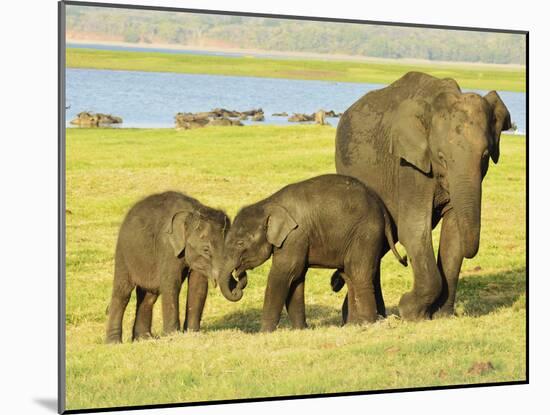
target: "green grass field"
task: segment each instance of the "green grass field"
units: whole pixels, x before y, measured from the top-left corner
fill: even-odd
[[[292,59],[273,59],[253,57],[229,57],[150,52],[131,52],[68,48],[66,53],[67,67],[162,72],[263,77],[278,78],[388,84],[410,71],[421,71],[440,78],[453,77],[462,88],[492,90],[525,91],[526,79],[526,68],[507,68],[477,65],[409,64],[397,63],[371,63],[343,61]]]
[[[134,297],[129,304],[124,321],[124,344],[112,346],[102,345],[112,279],[114,247],[119,224],[128,208],[145,195],[170,189],[181,190],[214,207],[221,207],[233,216],[240,206],[259,200],[288,183],[334,170],[334,127],[309,126],[278,126],[216,127],[186,131],[142,129],[67,129],[67,308],[67,405],[68,409],[245,398],[526,380],[526,181],[525,138],[521,136],[502,136],[500,164],[491,166],[484,183],[481,245],[478,257],[464,262],[457,300],[457,317],[415,323],[405,322],[396,316],[399,297],[412,286],[412,270],[399,265],[391,254],[384,258],[382,268],[383,290],[390,317],[369,326],[340,327],[340,309],[346,289],[337,294],[330,291],[330,270],[310,270],[306,280],[306,311],[310,328],[301,332],[290,330],[285,311],[278,331],[268,334],[258,334],[268,263],[249,273],[249,285],[241,302],[229,303],[218,290],[211,289],[204,313],[202,333],[183,333],[133,344],[129,342],[135,309]],[[161,334],[160,300],[155,311],[153,332]],[[490,361],[493,368],[483,372],[474,365]]]

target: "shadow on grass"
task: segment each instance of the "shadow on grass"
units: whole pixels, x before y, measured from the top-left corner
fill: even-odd
[[[260,331],[262,312],[261,308],[256,307],[243,310],[239,310],[225,315],[204,325],[205,331],[231,329],[239,330],[246,333],[255,333]],[[341,313],[340,309],[330,307],[321,305],[306,305],[306,318],[309,327],[330,326],[340,326],[341,322]],[[281,314],[281,318],[278,328],[291,328],[285,308]]]
[[[522,267],[498,273],[486,274],[466,274],[460,277],[457,296],[457,309],[463,311],[465,315],[474,316],[480,316],[488,314],[500,308],[513,306],[526,291],[526,267]]]
[[[526,268],[523,267],[497,273],[483,274],[483,270],[471,272],[467,270],[461,277],[459,281],[457,300],[455,307],[458,315],[477,316],[485,315],[504,307],[512,307],[526,291]],[[261,324],[262,308],[256,307],[232,312],[204,325],[206,330],[215,330],[234,329],[249,333],[259,332]],[[320,305],[306,305],[306,316],[309,327],[341,326],[341,309]],[[279,328],[291,328],[286,311],[283,309]],[[387,315],[400,315],[397,306],[387,307]]]
[[[496,273],[484,274],[482,270],[478,271],[465,271],[459,280],[458,285],[457,299],[455,305],[455,311],[458,315],[477,316],[481,316],[489,314],[503,307],[511,307],[519,300],[522,295],[526,294],[526,267],[519,268]],[[397,306],[387,307],[387,315],[399,315],[399,311]]]

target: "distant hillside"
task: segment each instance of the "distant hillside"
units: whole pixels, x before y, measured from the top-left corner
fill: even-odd
[[[67,6],[67,31],[69,39],[108,40],[136,43],[157,43],[228,48],[254,49],[289,52],[305,52],[352,55],[385,58],[400,58],[509,64],[525,64],[525,37],[520,35],[382,26],[340,23],[313,22],[278,19],[204,15],[196,14],[71,6]]]

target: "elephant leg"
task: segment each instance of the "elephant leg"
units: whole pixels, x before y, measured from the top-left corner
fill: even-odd
[[[342,325],[347,324],[351,317],[352,319],[355,318],[356,312],[356,305],[353,284],[349,277],[342,271],[340,274],[344,280],[347,287],[348,291],[344,299],[342,306]]]
[[[435,182],[430,178],[418,172],[411,166],[403,166],[400,171],[399,182],[399,192],[400,196],[399,209],[398,238],[406,249],[413,271],[414,276],[413,289],[402,296],[399,303],[399,311],[402,318],[408,320],[417,320],[429,318],[429,309],[439,296],[441,292],[442,283],[433,249],[432,234],[432,227],[433,197],[435,189]]]
[[[302,329],[307,328],[305,313],[305,300],[304,295],[305,275],[292,282],[286,301],[286,307],[292,327],[296,329]]]
[[[374,288],[374,292],[376,304],[377,312],[381,317],[386,317],[386,311],[385,304],[381,288],[380,273],[380,264],[377,265],[376,271],[374,275],[374,282],[373,280]],[[342,325],[347,324],[349,311],[348,307],[349,299],[348,301],[349,293],[349,282],[348,285],[348,295],[347,293],[342,306]],[[355,305],[355,302],[352,303]]]
[[[274,331],[278,325],[282,309],[288,296],[292,281],[299,278],[304,274],[305,268],[305,252],[303,255],[289,254],[288,251],[292,251],[292,245],[282,249],[274,255],[271,269],[268,278],[264,301],[263,313],[262,318],[261,331],[266,332]]]
[[[184,323],[184,331],[199,331],[202,315],[208,292],[208,281],[207,277],[197,271],[191,270],[188,279],[188,286],[186,308],[186,313]]]
[[[179,296],[182,283],[181,274],[181,270],[172,270],[165,270],[166,272],[161,274],[164,278],[161,277],[161,285],[160,289],[162,304],[163,328],[163,333],[166,334],[180,330],[179,305]]]
[[[289,287],[286,279],[272,277],[271,271],[270,274],[265,293],[261,329],[262,332],[270,332],[275,330],[279,322],[281,312],[287,296],[288,295]]]
[[[112,295],[108,310],[108,318],[105,343],[122,343],[122,325],[124,313],[135,285],[131,283],[129,273],[123,259],[121,257],[117,252],[115,263],[115,268]]]
[[[342,306],[342,325],[344,325],[347,323],[348,319],[349,311],[349,307],[348,302],[349,304],[348,297],[348,293],[347,293],[344,299]]]
[[[380,274],[380,263],[377,264],[376,270],[374,274],[374,282],[373,280],[374,288],[375,300],[376,302],[377,314],[385,318],[386,316],[386,311],[385,304],[381,287]]]
[[[136,287],[136,315],[133,330],[132,340],[146,339],[152,337],[151,331],[152,321],[153,307],[158,297],[158,294],[149,292],[140,287]]]
[[[441,294],[437,302],[433,305],[432,309],[436,317],[452,315],[454,312],[454,306],[459,276],[463,260],[462,249],[460,244],[458,224],[456,218],[456,214],[452,208],[443,216],[438,256],[438,268],[443,277],[442,281],[443,285]]]
[[[441,292],[442,284],[441,278],[433,252],[430,234],[430,241],[418,242],[413,245],[411,250],[403,240],[403,245],[406,247],[414,273],[414,281],[412,290],[404,294],[401,298],[399,304],[399,309],[401,317],[406,320],[417,320],[429,318],[429,309],[439,296]]]
[[[348,286],[348,291],[343,302],[342,307],[342,325],[345,325],[350,322],[353,322],[356,318],[357,311],[356,310],[356,304],[353,284],[350,282],[346,282],[347,288]]]
[[[373,279],[375,270],[373,265],[361,264],[361,266],[357,265],[350,267],[351,270],[345,272],[349,276],[350,282],[348,285],[348,299],[349,309],[348,322],[354,324],[360,324],[366,322],[375,322],[377,318],[377,310],[374,289]]]
[[[344,262],[344,271],[343,276],[348,286],[348,304],[351,306],[349,311],[348,322],[360,324],[366,322],[373,322],[377,320],[377,304],[375,291],[376,281],[376,272],[379,267],[379,257],[385,238],[383,229],[377,234],[375,229],[365,222],[356,228],[355,233],[356,239],[351,245],[346,253],[346,258]]]

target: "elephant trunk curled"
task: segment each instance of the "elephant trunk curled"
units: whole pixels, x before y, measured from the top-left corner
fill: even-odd
[[[233,271],[234,267],[231,267],[224,270],[222,274],[216,277],[220,287],[220,289],[225,298],[233,302],[237,302],[242,298],[243,294],[243,290],[246,286],[247,282],[247,278],[246,273],[243,272],[236,280],[233,276]]]

